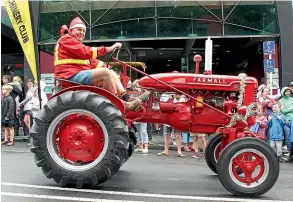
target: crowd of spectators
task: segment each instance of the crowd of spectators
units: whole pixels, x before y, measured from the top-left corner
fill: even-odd
[[[1,144],[3,145],[12,146],[14,145],[14,137],[19,135],[20,128],[22,128],[24,135],[28,139],[29,130],[37,113],[40,109],[40,102],[38,90],[38,85],[31,79],[26,80],[26,88],[25,87],[20,77],[16,76],[12,77],[9,75],[2,75],[2,87],[1,100],[2,105],[1,107],[2,111],[1,122],[4,129],[4,139]],[[40,81],[41,95],[41,104],[44,105],[48,100],[44,89],[46,85],[44,81]],[[25,93],[25,89],[27,90]]]
[[[257,123],[250,129],[268,142],[275,151],[281,162],[286,161],[292,161],[293,149],[293,91],[293,83],[292,81],[288,87],[284,87],[275,95],[271,95],[269,87],[263,85],[259,86],[257,97],[258,98],[257,117]],[[284,154],[289,158],[282,158],[282,153],[284,149],[288,153]]]

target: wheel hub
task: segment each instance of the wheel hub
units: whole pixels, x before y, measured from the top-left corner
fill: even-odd
[[[68,140],[69,144],[70,142],[70,148],[76,151],[78,150],[82,150],[86,148],[87,146],[88,141],[87,140],[87,135],[85,131],[78,128],[77,128],[69,135]]]
[[[104,135],[102,129],[98,123],[94,119],[89,116],[78,114],[72,114],[63,119],[61,124],[60,124],[58,133],[56,136],[56,140],[60,155],[64,159],[76,163],[76,162],[87,163],[94,161],[100,154],[102,152],[104,143]]]
[[[247,186],[250,186],[251,183],[257,183],[260,178],[264,175],[265,167],[265,165],[261,156],[252,152],[246,152],[239,155],[235,158],[232,161],[232,172],[236,179],[243,183],[246,183]],[[239,168],[242,170],[243,174],[240,172],[239,174]]]

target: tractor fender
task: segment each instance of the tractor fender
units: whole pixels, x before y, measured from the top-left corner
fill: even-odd
[[[74,86],[62,90],[55,94],[50,98],[50,100],[55,97],[58,96],[63,93],[70,91],[88,91],[102,96],[106,98],[112,102],[110,103],[112,103],[120,110],[122,114],[125,114],[125,108],[121,100],[117,97],[108,91],[98,87],[92,86]]]

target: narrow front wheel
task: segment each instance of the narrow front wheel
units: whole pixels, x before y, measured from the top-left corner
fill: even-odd
[[[223,186],[230,192],[235,195],[242,197],[256,197],[260,196],[268,191],[273,187],[277,180],[279,175],[279,162],[277,157],[273,149],[269,145],[262,141],[258,139],[254,138],[241,138],[229,144],[223,151],[217,163],[217,170],[219,178]],[[238,172],[240,168],[242,172]]]

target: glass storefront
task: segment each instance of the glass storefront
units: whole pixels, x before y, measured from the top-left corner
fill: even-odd
[[[206,36],[232,36],[255,35],[277,35],[279,34],[275,1],[186,1],[172,0],[160,1],[156,0],[150,1],[109,1],[95,0],[89,1],[81,0],[79,1],[43,1],[41,6],[40,27],[40,31],[39,40],[41,44],[52,43],[58,39],[60,27],[64,24],[68,25],[74,17],[79,16],[83,19],[88,29],[86,39],[99,41],[140,39],[147,38],[182,38]]]

